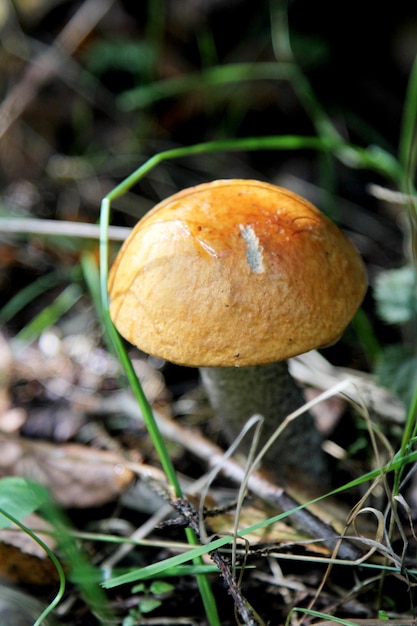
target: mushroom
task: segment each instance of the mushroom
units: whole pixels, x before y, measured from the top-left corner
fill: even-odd
[[[354,246],[332,221],[306,200],[287,190],[262,181],[233,179],[215,181],[186,189],[162,201],[140,220],[123,245],[111,269],[109,279],[110,315],[121,335],[144,352],[181,365],[198,367],[210,401],[228,438],[235,438],[251,414],[263,415],[262,442],[266,441],[286,416],[304,403],[302,392],[288,372],[285,359],[333,343],[339,339],[362,302],[367,286],[364,264]],[[322,480],[327,470],[320,437],[311,415],[307,413],[288,424],[265,457],[264,465],[275,470],[282,480],[295,473]]]

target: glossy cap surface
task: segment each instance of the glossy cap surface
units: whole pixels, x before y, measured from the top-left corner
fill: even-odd
[[[122,247],[111,269],[109,280],[110,314],[121,335],[145,352],[176,363],[189,366],[245,366],[279,361],[334,342],[340,337],[361,303],[367,288],[366,272],[362,261],[354,246],[332,222],[310,203],[290,191],[258,180],[218,180],[183,190],[160,203],[139,221]]]

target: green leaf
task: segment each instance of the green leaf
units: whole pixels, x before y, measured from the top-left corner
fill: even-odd
[[[173,585],[164,581],[153,581],[150,586],[149,590],[151,594],[158,595],[163,595],[172,592],[175,588]]]
[[[5,477],[0,480],[0,528],[5,528],[11,525],[12,522],[4,515],[3,511],[15,518],[21,520],[36,510],[48,500],[48,493],[46,489],[40,485],[24,479],[20,477]]]
[[[378,315],[387,323],[399,324],[406,323],[417,316],[417,276],[415,268],[411,266],[405,266],[401,268],[382,272],[377,278],[375,283],[374,294],[376,301]]]
[[[140,601],[139,606],[140,612],[143,613],[148,613],[154,610],[160,606],[161,606],[161,602],[158,600],[152,598],[148,598]]]
[[[376,369],[376,373],[379,383],[397,394],[406,406],[410,406],[417,384],[417,354],[408,347],[401,345],[389,346],[383,350],[377,363]]]

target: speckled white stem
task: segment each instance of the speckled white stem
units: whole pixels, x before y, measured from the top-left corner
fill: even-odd
[[[209,400],[226,434],[227,438],[231,441],[237,436],[248,419],[255,414],[261,414],[264,419],[260,444],[264,444],[287,416],[305,403],[300,389],[290,375],[285,361],[261,366],[234,368],[200,368],[201,378]],[[315,427],[313,418],[309,413],[305,413],[290,423],[274,443],[264,458],[263,467],[274,471],[278,479],[289,480],[293,475],[309,477],[316,482],[328,483],[325,458],[321,447],[322,439]],[[250,446],[250,434],[244,438],[241,448],[246,453]]]

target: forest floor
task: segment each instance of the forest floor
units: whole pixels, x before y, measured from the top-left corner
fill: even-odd
[[[104,582],[187,552],[184,527],[193,523],[210,538],[228,540],[202,559],[222,624],[346,623],[374,626],[388,620],[392,624],[415,624],[417,485],[415,480],[413,395],[416,383],[415,293],[409,283],[379,281],[385,272],[409,267],[415,234],[415,206],[383,174],[392,170],[387,154],[396,151],[416,37],[416,12],[398,5],[390,18],[357,24],[358,3],[345,8],[345,22],[336,33],[319,17],[324,11],[333,25],[331,3],[319,2],[314,15],[308,2],[260,2],[258,8],[246,0],[129,2],[119,0],[6,1],[0,11],[0,168],[0,507],[19,518],[26,505],[18,496],[26,484],[5,479],[30,480],[47,488],[47,500],[23,517],[23,524],[45,543],[62,564],[65,581],[44,546],[17,527],[0,524],[0,625],[30,626],[61,589],[60,601],[42,623],[88,626],[95,624],[209,624],[190,559],[155,574],[153,578],[111,587]],[[100,202],[112,189],[155,154],[204,142],[221,142],[258,136],[260,149],[209,150],[163,161],[113,202],[109,249],[112,260],[130,227],[157,202],[179,189],[217,178],[257,178],[285,186],[308,198],[335,220],[356,245],[366,264],[370,287],[359,316],[336,345],[292,359],[289,367],[309,402],[325,391],[330,396],[312,408],[330,466],[329,496],[319,486],[263,474],[250,486],[243,502],[238,501],[243,459],[225,460],[213,479],[213,463],[226,449],[222,430],[201,388],[197,371],[158,360],[126,346],[188,501],[175,498],[118,358],[107,341],[100,300],[99,233]],[[297,149],[297,137],[312,137],[330,121],[348,144],[380,147],[381,168],[360,166],[349,152]],[[290,150],[264,150],[263,137],[291,137]],[[284,18],[286,14],[301,73],[289,62]],[[307,75],[317,102],[301,80]],[[233,543],[237,511],[240,539]],[[293,510],[309,501],[308,513]],[[228,78],[218,68],[234,68]]]

